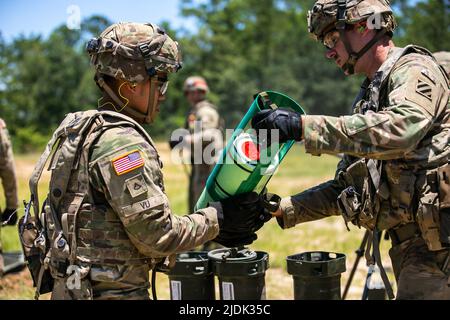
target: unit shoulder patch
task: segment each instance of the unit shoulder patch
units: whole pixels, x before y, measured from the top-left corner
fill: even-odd
[[[432,88],[430,84],[421,79],[418,79],[418,82],[416,88],[416,93],[417,93],[428,99],[430,101],[432,101]]]
[[[119,176],[130,172],[140,167],[144,166],[144,160],[139,150],[133,150],[133,151],[125,153],[111,160],[115,173]]]

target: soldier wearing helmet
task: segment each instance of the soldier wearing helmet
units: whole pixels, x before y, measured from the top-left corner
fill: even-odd
[[[434,56],[438,62],[444,69],[448,77],[450,78],[450,52],[444,51],[439,51],[441,52],[436,52],[435,51]]]
[[[39,294],[51,291],[53,299],[149,299],[149,269],[171,266],[174,262],[173,254],[191,249],[212,239],[228,245],[250,244],[256,237],[255,231],[265,222],[259,216],[265,212],[256,194],[245,194],[233,199],[211,204],[211,206],[189,215],[179,216],[172,214],[164,188],[161,161],[154,143],[141,124],[154,122],[166,95],[169,74],[182,68],[179,47],[163,29],[154,24],[118,23],[106,29],[100,36],[89,41],[87,49],[96,72],[95,80],[103,93],[98,109],[69,114],[57,129],[37,164],[30,180],[31,202],[35,217],[28,220],[26,214],[21,223],[22,243],[27,257],[36,262],[28,264]],[[49,157],[51,174],[48,194],[41,213],[37,186],[42,172]],[[33,227],[39,230],[33,241],[27,242]],[[246,201],[242,208],[236,207],[241,201]]]
[[[11,143],[9,137],[5,122],[0,117],[0,178],[2,182],[6,203],[6,207],[2,212],[0,208],[1,216],[0,232],[2,225],[15,225],[17,221],[18,194],[17,193],[17,182]],[[4,263],[2,255],[2,251],[1,238],[0,240],[0,278],[3,274],[4,270]]]
[[[206,98],[209,88],[205,78],[198,76],[191,76],[186,79],[183,86],[184,94],[190,106],[190,110],[187,114],[185,122],[185,128],[189,133],[184,136],[180,145],[182,152],[187,151],[190,155],[191,168],[189,179],[189,189],[188,202],[190,210],[194,210],[197,201],[206,184],[206,181],[216,162],[219,151],[223,148],[222,121],[218,113],[216,106],[209,102]],[[170,142],[171,148],[175,148],[179,140]],[[214,154],[205,153],[206,148],[214,150]]]
[[[396,25],[389,2],[385,0],[318,0],[308,15],[308,28],[313,37],[325,45],[328,59],[334,60],[346,75],[361,74],[367,76],[353,105],[354,115],[335,117],[316,115],[305,116],[286,110],[262,111],[251,120],[255,129],[279,129],[281,142],[293,139],[304,142],[307,152],[317,156],[323,153],[345,155],[338,165],[335,178],[314,188],[283,199],[279,210],[275,214],[281,227],[290,228],[297,224],[334,215],[342,215],[346,224],[351,223],[370,231],[372,241],[367,241],[374,257],[367,262],[378,264],[390,298],[394,296],[382,264],[379,249],[380,231],[388,231],[392,244],[390,254],[397,284],[397,299],[450,299],[449,274],[450,222],[449,173],[450,136],[449,81],[430,51],[414,45],[398,48],[391,39]]]

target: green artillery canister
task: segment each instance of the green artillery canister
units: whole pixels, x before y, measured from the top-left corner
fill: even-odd
[[[248,133],[243,133],[237,136],[232,145],[228,150],[225,162],[215,178],[216,193],[221,198],[226,198],[233,194],[237,190],[238,190],[242,182],[248,180],[250,176],[257,166],[257,162],[259,159],[259,148],[256,140],[256,136]]]
[[[269,257],[267,253],[258,251],[251,251],[247,249],[227,248],[214,250],[207,253],[212,263],[212,268],[219,281],[220,300],[266,300],[265,277],[265,273],[269,266]]]
[[[171,300],[215,300],[214,274],[211,269],[207,252],[200,251],[198,252],[192,251],[190,252],[182,253],[177,255],[175,266],[168,272],[168,274],[170,285],[170,292]]]
[[[289,97],[280,93],[272,91],[266,91],[258,94],[244,117],[234,131],[221,155],[220,159],[209,176],[205,187],[196,204],[196,210],[205,208],[209,202],[217,201],[228,198],[234,195],[253,191],[259,194],[263,190],[290,149],[295,141],[291,140],[282,144],[273,143],[269,146],[262,146],[257,142],[255,131],[249,127],[252,117],[261,110],[266,109],[286,108],[304,114],[303,109],[293,100]]]
[[[289,274],[293,276],[294,284],[294,300],[341,300],[341,287],[340,283],[341,275],[346,270],[345,259],[345,254],[325,252],[308,252],[294,255],[287,256],[287,270]]]

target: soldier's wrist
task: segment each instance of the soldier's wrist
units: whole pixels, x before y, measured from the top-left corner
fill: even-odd
[[[224,217],[223,213],[223,209],[221,203],[219,202],[212,202],[208,203],[208,206],[214,208],[216,211],[217,219],[219,227],[221,227],[223,224]]]

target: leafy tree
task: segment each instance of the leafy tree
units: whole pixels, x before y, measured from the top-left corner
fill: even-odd
[[[340,70],[331,63],[324,62],[324,51],[322,46],[311,40],[307,30],[306,13],[313,2],[289,0],[282,1],[278,0],[213,0],[197,4],[192,1],[186,0],[182,2],[182,13],[187,17],[193,17],[198,20],[199,32],[182,43],[189,63],[188,73],[202,73],[210,83],[218,103],[229,123],[235,124],[246,110],[254,93],[268,89],[282,92],[291,96],[299,102],[311,113],[339,114],[348,112],[352,99],[352,95],[358,90],[354,82],[345,78]]]
[[[412,43],[420,45],[425,47],[433,52],[440,51],[450,51],[450,4],[448,0],[434,0],[432,1],[423,1],[419,2],[414,6],[410,5],[408,1],[400,1],[400,7],[402,8],[399,27],[400,39],[399,44],[404,45]]]
[[[19,147],[30,145],[29,141],[23,141],[23,139],[33,139],[29,134],[17,134],[23,132],[35,131],[36,135],[48,136],[63,118],[65,114],[82,109],[91,108],[96,105],[98,92],[92,79],[93,74],[89,67],[89,62],[85,53],[82,41],[82,35],[89,36],[89,30],[95,30],[95,26],[101,26],[110,23],[104,19],[93,17],[88,20],[86,31],[78,30],[70,30],[63,26],[56,28],[50,35],[48,39],[44,39],[40,36],[25,37],[21,36],[13,40],[11,44],[6,44],[0,39],[1,58],[0,63],[1,84],[0,91],[1,115],[8,123],[12,136],[20,138]]]
[[[148,129],[153,136],[166,139],[172,130],[183,125],[185,115],[189,107],[182,93],[183,82],[188,76],[196,74],[206,77],[211,88],[210,99],[218,105],[228,128],[232,128],[242,117],[253,99],[253,94],[265,90],[275,90],[289,95],[301,104],[309,114],[339,115],[348,113],[362,79],[358,77],[345,77],[335,64],[324,57],[325,51],[322,45],[312,40],[307,31],[307,11],[314,5],[315,0],[206,0],[201,2],[190,0],[182,0],[180,7],[183,16],[195,20],[198,28],[194,33],[184,29],[174,30],[167,21],[160,23],[172,37],[179,41],[183,54],[184,66],[181,71],[170,76],[170,86],[166,100],[162,106],[160,118]],[[8,122],[13,138],[23,142],[14,144],[24,151],[39,146],[60,122],[67,112],[96,108],[100,92],[93,80],[94,73],[84,50],[86,41],[99,34],[112,23],[100,14],[83,19],[80,30],[70,30],[63,26],[57,27],[46,40],[38,35],[17,37],[7,44],[0,35],[0,116]],[[394,40],[399,47],[409,43],[421,44],[432,51],[445,50],[450,51],[449,6],[447,0],[423,0],[416,3],[409,0],[392,0],[393,6],[399,25]]]

